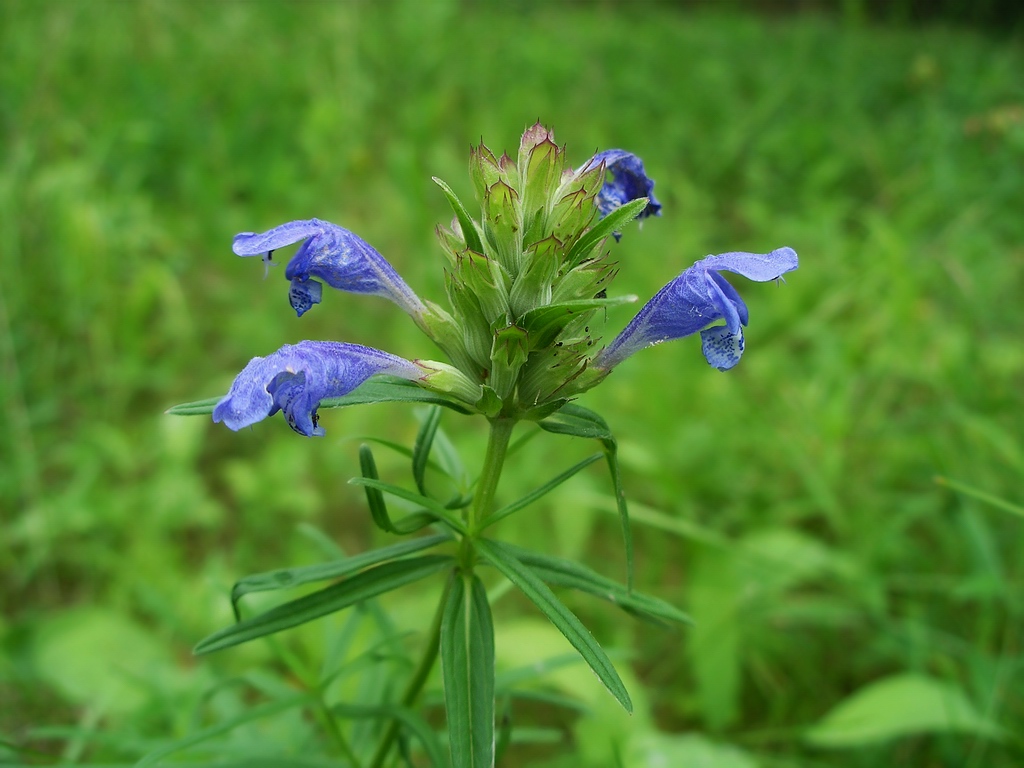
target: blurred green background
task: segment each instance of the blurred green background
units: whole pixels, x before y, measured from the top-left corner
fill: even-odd
[[[622,270],[612,292],[647,296],[704,254],[794,246],[802,262],[785,286],[739,285],[752,311],[744,363],[726,375],[706,367],[694,338],[639,353],[581,403],[602,412],[618,435],[636,529],[637,585],[692,612],[697,625],[684,631],[656,629],[574,595],[565,596],[626,673],[638,712],[629,719],[577,664],[533,681],[582,702],[583,712],[516,701],[511,716],[537,736],[512,747],[503,765],[927,766],[1010,766],[1024,763],[1024,510],[1024,321],[1024,58],[1020,37],[991,22],[989,31],[871,17],[871,3],[815,4],[816,12],[756,12],[736,4],[387,2],[42,2],[0,1],[0,506],[0,761],[125,763],[207,728],[226,727],[173,759],[213,762],[228,754],[326,755],[314,719],[294,708],[257,718],[245,714],[297,689],[293,664],[316,664],[339,618],[283,635],[276,650],[258,644],[194,660],[193,643],[231,620],[227,590],[243,574],[324,559],[323,537],[354,553],[382,543],[353,487],[359,435],[412,442],[419,413],[402,405],[325,412],[326,439],[301,440],[278,417],[237,435],[204,419],[163,416],[169,405],[222,393],[247,360],[304,338],[350,340],[414,358],[438,355],[400,312],[382,300],[330,292],[314,313],[295,319],[282,275],[231,255],[232,235],[314,215],[352,229],[378,248],[422,297],[443,301],[442,256],[431,230],[451,216],[432,174],[471,198],[466,168],[470,144],[513,150],[524,127],[542,119],[579,164],[600,148],[626,147],[643,157],[665,215],[630,228],[612,253]],[[618,579],[625,566],[607,479],[596,467],[502,527],[502,536],[581,560]],[[571,650],[511,594],[497,605],[499,668],[510,671]],[[541,435],[512,464],[502,486],[506,498],[593,451],[584,441]],[[385,603],[398,625],[422,632],[434,597],[425,592]],[[442,425],[473,467],[480,457],[484,425],[447,415]],[[381,474],[408,483],[402,457],[380,454]],[[629,308],[610,311],[608,334],[628,322]]]

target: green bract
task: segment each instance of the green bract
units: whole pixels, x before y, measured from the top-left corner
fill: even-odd
[[[500,415],[511,418],[530,418],[545,412],[543,407],[583,391],[573,383],[590,363],[593,344],[588,322],[598,309],[635,298],[605,299],[606,284],[615,273],[603,250],[608,237],[651,205],[647,197],[631,201],[602,218],[597,203],[607,175],[604,161],[590,161],[574,170],[549,130],[538,123],[524,133],[515,161],[505,153],[499,158],[482,143],[471,151],[470,174],[481,215],[475,219],[447,184],[437,179],[455,213],[451,226],[437,228],[438,239],[449,261],[445,284],[452,307],[451,315],[432,306],[427,323],[431,336],[463,371],[494,391],[501,403]]]

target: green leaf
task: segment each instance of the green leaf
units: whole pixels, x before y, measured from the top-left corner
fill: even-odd
[[[628,692],[607,655],[591,634],[575,615],[562,603],[532,569],[520,562],[510,547],[499,542],[479,538],[475,543],[478,552],[526,595],[568,640],[627,712],[632,712],[632,705]]]
[[[603,441],[608,440],[614,441],[614,436],[604,419],[594,412],[572,403],[568,403],[557,412],[537,423],[541,428],[552,433],[595,439]]]
[[[904,674],[888,677],[863,687],[841,702],[806,733],[806,740],[816,746],[830,748],[849,748],[927,732],[956,732],[1000,740],[1007,735],[999,726],[979,713],[959,687],[918,674]]]
[[[413,476],[418,490],[426,497],[427,493],[425,486],[425,476],[429,458],[435,435],[439,425],[441,414],[441,408],[434,406],[429,409],[418,433],[413,447],[412,466]]]
[[[435,500],[404,488],[367,477],[358,477],[349,479],[349,484],[373,488],[423,506],[429,512],[438,519],[443,521],[455,530],[466,534],[465,524],[444,505]]]
[[[614,603],[625,610],[658,619],[681,623],[692,623],[690,617],[670,604],[658,598],[629,590],[626,586],[609,579],[582,565],[572,561],[505,544],[506,548],[524,565],[531,568],[545,582],[580,590]]]
[[[453,190],[442,180],[437,177],[431,178],[442,190],[450,204],[462,230],[462,234],[468,248],[478,253],[483,253],[484,249],[475,223]]]
[[[418,532],[431,525],[436,523],[437,519],[435,515],[429,512],[423,511],[411,513],[393,521],[394,532],[399,535],[407,535]]]
[[[377,527],[388,533],[394,533],[395,529],[392,525],[383,494],[378,488],[365,487],[365,493],[372,518]],[[372,451],[368,445],[364,444],[359,448],[360,470],[363,477],[378,480],[379,476],[373,456]]]
[[[518,322],[529,334],[529,342],[531,351],[549,346],[570,321],[582,314],[602,307],[606,308],[635,302],[637,298],[634,294],[620,297],[575,300],[540,306],[526,312]]]
[[[487,527],[520,510],[537,500],[576,474],[583,469],[601,458],[603,454],[595,454],[581,461],[554,478],[544,485],[536,489],[520,499],[496,511],[485,520],[482,529]]]
[[[445,434],[443,430],[439,428],[436,433],[431,456],[437,455],[437,459],[429,458],[426,467],[445,476],[458,488],[465,488],[468,482],[465,469],[458,455],[457,451]],[[360,439],[383,446],[411,460],[413,456],[412,449],[390,440],[369,436],[365,436]],[[444,504],[448,509],[457,509],[467,505],[471,502],[471,496],[463,499],[461,495]]]
[[[575,243],[566,256],[564,265],[572,266],[583,260],[599,243],[640,214],[649,202],[647,198],[639,198],[618,208],[600,220]]]
[[[279,569],[247,576],[236,582],[232,589],[231,599],[236,619],[240,619],[237,602],[246,594],[287,589],[310,583],[347,577],[374,565],[400,558],[416,552],[422,551],[452,540],[449,534],[440,534],[418,538],[335,561],[300,567]]]
[[[424,511],[413,512],[395,521],[391,521],[383,495],[379,489],[366,486],[365,490],[368,504],[374,523],[382,530],[388,533],[403,535],[414,533],[436,522],[437,518],[434,514]],[[363,477],[373,480],[379,480],[371,449],[365,444],[360,447],[360,464]]]
[[[400,722],[419,739],[432,765],[438,768],[444,768],[448,763],[446,757],[433,729],[420,715],[406,707],[398,705],[363,705],[344,703],[330,706],[332,712],[343,717],[352,719],[367,718],[386,720],[396,720]]]
[[[482,582],[475,575],[455,574],[442,617],[440,645],[445,701],[452,761],[454,768],[490,768],[494,762],[494,715],[495,699],[494,636],[490,609]]]
[[[620,468],[617,458],[617,442],[607,423],[598,413],[569,402],[556,413],[537,423],[541,428],[552,433],[597,439],[602,443],[612,481],[615,500],[620,519],[627,565],[627,585],[631,591],[634,581],[634,562],[633,543],[625,492],[622,485]]]
[[[388,376],[375,376],[345,396],[325,399],[321,402],[319,408],[324,409],[385,402],[412,402],[443,406],[467,415],[472,412],[464,403],[436,392],[425,389],[410,381]],[[214,408],[224,395],[174,406],[164,412],[170,415],[211,415]]]
[[[464,414],[473,412],[465,404],[454,398],[425,389],[410,381],[393,377],[375,376],[358,387],[346,396],[323,399],[319,408],[334,408],[383,402],[411,402],[443,406]]]
[[[222,395],[191,402],[175,405],[165,411],[165,414],[170,415],[188,416],[195,415],[210,415],[216,405],[224,396]]]
[[[279,606],[210,635],[199,643],[194,650],[197,655],[213,652],[300,625],[416,581],[450,566],[454,559],[444,555],[428,555],[422,557],[393,561],[376,566],[326,588]]]

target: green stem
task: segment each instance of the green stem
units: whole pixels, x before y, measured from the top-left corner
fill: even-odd
[[[515,420],[498,418],[490,422],[489,437],[482,470],[476,486],[473,502],[466,512],[466,521],[469,534],[464,540],[460,559],[462,568],[468,573],[472,572],[473,538],[477,533],[479,523],[492,512],[493,500],[501,474]],[[445,587],[431,626],[428,642],[422,657],[409,682],[401,702],[402,706],[411,708],[418,697],[436,661],[439,652],[441,623],[451,584],[450,579]],[[398,720],[392,719],[389,724],[368,768],[382,768],[401,727]]]
[[[477,533],[478,525],[490,514],[495,493],[501,474],[510,439],[515,423],[513,419],[499,418],[491,421],[489,438],[483,465],[472,504],[468,511],[467,526],[471,537]]]
[[[413,706],[428,678],[439,653],[441,622],[451,586],[451,578],[445,586],[430,628],[427,643],[422,656],[406,688],[401,701],[403,707],[409,708]],[[391,719],[368,768],[381,768],[399,732],[400,722],[396,719]]]

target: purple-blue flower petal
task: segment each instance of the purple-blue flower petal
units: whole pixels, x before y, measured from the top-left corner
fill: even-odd
[[[697,263],[707,270],[723,270],[736,273],[755,281],[763,282],[779,278],[782,274],[796,269],[798,265],[798,256],[792,248],[784,247],[765,254],[757,254],[741,252],[731,252],[707,257]]]
[[[262,256],[266,253],[295,243],[323,232],[325,223],[315,219],[289,222],[262,233],[243,232],[234,237],[232,247],[234,253],[240,256]]]
[[[233,243],[233,251],[240,256],[263,256],[270,251],[303,240],[302,244],[286,266],[285,276],[292,284],[293,306],[300,316],[315,303],[312,293],[300,294],[296,302],[294,294],[296,283],[310,283],[315,280],[320,280],[337,289],[350,292],[383,296],[396,303],[411,315],[418,318],[425,310],[425,306],[382,255],[365,241],[350,231],[331,223],[316,219],[289,222],[263,233],[242,233],[236,236]]]
[[[736,252],[707,257],[697,262],[663,287],[637,314],[622,332],[593,361],[594,367],[609,370],[636,351],[663,341],[681,338],[700,331],[716,320],[725,320],[725,325],[702,332],[702,346],[709,363],[723,371],[737,364],[744,349],[742,328],[749,320],[748,309],[736,290],[717,270],[731,271],[760,282],[777,279],[798,266],[797,254],[790,248],[781,248],[766,254],[757,254]]]
[[[709,364],[721,371],[729,370],[738,364],[744,349],[744,337],[741,329],[734,333],[725,326],[714,326],[701,331],[702,351]]]
[[[708,271],[708,276],[722,292],[730,303],[735,307],[740,324],[747,325],[749,318],[749,311],[745,303],[735,288],[717,271]]]
[[[289,291],[289,302],[299,318],[313,307],[312,306],[321,302],[322,294],[322,284],[315,280],[307,280],[293,279]]]
[[[714,278],[719,277],[716,272],[704,272],[704,276],[708,293],[708,297],[721,317],[725,319],[727,328],[733,333],[740,333],[740,317],[738,309],[730,297],[723,289],[719,281]],[[737,294],[733,289],[732,293]]]
[[[348,343],[304,341],[294,345],[287,345],[267,357],[254,357],[236,377],[227,395],[218,403],[213,412],[213,422],[221,422],[235,431],[258,422],[281,410],[292,429],[305,436],[321,436],[325,432],[317,423],[317,409],[322,399],[346,395],[373,375],[387,374],[413,380],[423,377],[423,371],[411,361],[376,349]]]
[[[594,156],[584,167],[588,168],[604,161],[607,171],[612,175],[612,179],[606,181],[596,198],[596,204],[602,218],[621,206],[633,200],[645,197],[650,201],[637,218],[641,219],[660,214],[661,205],[653,195],[654,181],[647,176],[641,159],[632,153],[619,149],[603,151]]]

